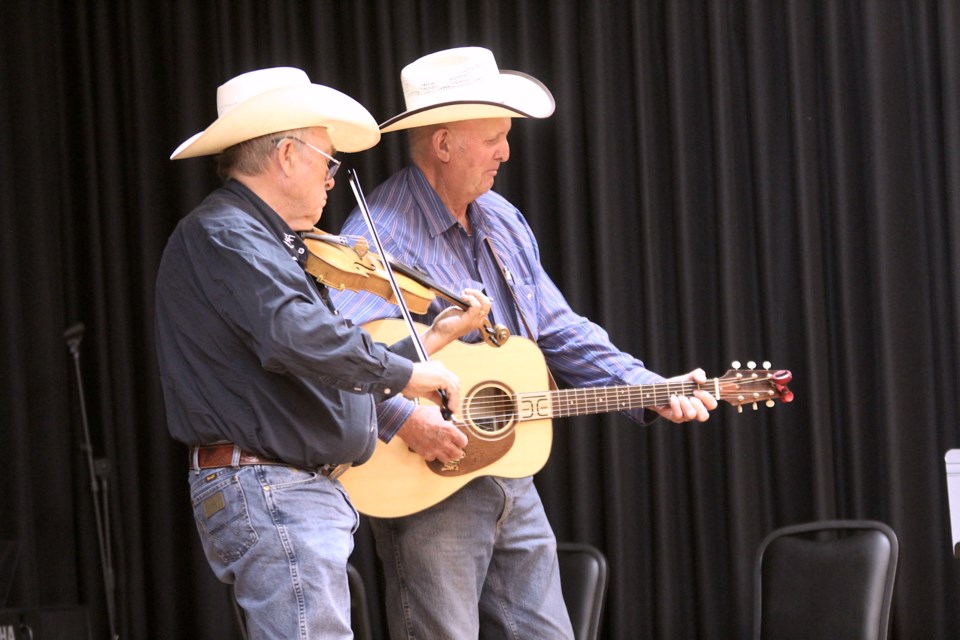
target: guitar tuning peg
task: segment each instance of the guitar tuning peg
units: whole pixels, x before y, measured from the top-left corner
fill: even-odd
[[[731,363],[732,368],[736,369],[740,369],[741,367],[741,363],[738,361],[736,360]]]
[[[772,366],[770,362],[768,361],[764,361],[762,364],[762,368],[765,369],[771,369]]]
[[[771,408],[775,406],[775,402],[772,400],[767,400],[765,404],[766,407]]]
[[[748,361],[747,365],[748,369],[752,369],[751,370],[756,368],[756,363],[753,361]]]
[[[756,402],[753,402],[752,405],[753,410],[756,411],[758,410],[758,406]]]
[[[743,412],[743,408],[742,405],[737,405],[736,410],[737,408],[737,413],[741,413]]]

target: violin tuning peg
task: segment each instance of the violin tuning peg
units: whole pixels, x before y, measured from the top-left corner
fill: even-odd
[[[753,361],[748,361],[747,363],[747,367],[752,370],[756,368],[756,363]]]
[[[762,364],[762,368],[767,369],[771,369],[772,366],[770,362],[768,361],[764,361]]]
[[[732,368],[736,369],[740,369],[741,368],[741,364],[740,362],[736,360],[731,363]]]

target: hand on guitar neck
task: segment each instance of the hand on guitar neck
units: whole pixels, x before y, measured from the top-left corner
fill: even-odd
[[[687,422],[693,420],[704,422],[709,418],[709,412],[715,409],[718,405],[717,399],[709,392],[698,389],[688,396],[681,394],[675,394],[670,397],[669,405],[650,407],[662,417],[676,423]],[[686,374],[667,379],[671,382],[692,382],[704,384],[708,381],[704,370],[699,368]]]

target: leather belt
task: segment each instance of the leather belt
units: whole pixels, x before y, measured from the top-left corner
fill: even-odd
[[[190,460],[191,468],[198,469],[206,469],[224,467],[259,465],[274,465],[293,466],[278,460],[269,458],[243,450],[230,443],[193,446],[190,451]],[[336,465],[326,464],[316,469],[320,474],[334,480],[350,467],[350,463]]]

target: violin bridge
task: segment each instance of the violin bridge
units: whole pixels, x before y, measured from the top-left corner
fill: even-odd
[[[363,258],[369,251],[369,247],[368,243],[366,239],[361,237],[355,241],[354,245],[354,249],[357,254],[359,258]]]

